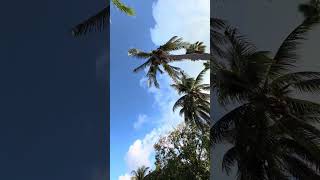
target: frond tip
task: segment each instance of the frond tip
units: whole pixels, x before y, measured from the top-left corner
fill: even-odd
[[[149,58],[153,55],[150,53],[144,52],[138,49],[134,48],[130,49],[128,51],[128,56],[132,56],[138,58],[147,59],[145,58]]]
[[[73,28],[72,29],[72,35],[76,37],[94,31],[102,31],[109,22],[110,16],[110,9],[108,5],[106,8],[105,8],[95,15],[89,18],[83,22],[77,25]]]
[[[130,7],[126,5],[119,0],[112,0],[112,3],[122,12],[130,16],[134,16],[135,14],[134,8],[133,10],[131,7]]]

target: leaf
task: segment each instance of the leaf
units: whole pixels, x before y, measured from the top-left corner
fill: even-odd
[[[113,4],[122,12],[130,16],[134,16],[135,14],[135,13],[134,9],[131,8],[127,6],[119,0],[112,0]]]
[[[109,23],[110,13],[110,6],[108,6],[95,15],[89,18],[80,24],[79,24],[72,29],[72,33],[75,37],[86,34],[86,33],[94,31],[100,31],[104,29]]]

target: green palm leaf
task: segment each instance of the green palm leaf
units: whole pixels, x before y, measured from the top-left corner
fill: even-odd
[[[152,55],[152,53],[142,51],[138,49],[134,48],[128,50],[128,55],[133,57],[143,59],[150,58]]]
[[[134,8],[133,10],[131,7],[127,6],[119,0],[112,0],[112,3],[122,12],[130,16],[134,16],[135,14]]]
[[[183,43],[183,39],[178,37],[179,36],[175,36],[173,37],[163,45],[162,45],[158,48],[164,51],[168,51],[166,52],[173,51],[183,49],[187,47],[188,45],[188,43],[184,42]]]

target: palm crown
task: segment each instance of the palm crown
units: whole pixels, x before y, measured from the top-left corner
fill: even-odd
[[[207,92],[210,88],[210,84],[203,84],[203,77],[207,69],[203,69],[195,79],[187,76],[183,72],[181,78],[171,85],[178,93],[180,95],[182,95],[176,102],[173,107],[174,112],[177,108],[181,108],[180,115],[184,115],[185,121],[187,123],[195,123],[200,129],[204,125],[208,126],[210,123],[210,101],[209,103],[210,96]]]
[[[141,167],[140,167],[136,170],[132,171],[133,176],[132,179],[133,180],[144,180],[147,174],[147,172],[149,168],[150,167],[143,166]]]
[[[178,77],[180,73],[180,69],[171,65],[169,65],[170,59],[168,59],[169,53],[172,51],[179,50],[187,47],[188,44],[182,41],[182,38],[178,38],[177,36],[174,36],[167,42],[163,45],[162,45],[158,48],[157,49],[150,52],[144,52],[138,49],[131,49],[128,51],[128,55],[131,56],[141,59],[148,59],[144,63],[133,70],[134,72],[138,72],[145,69],[145,68],[149,68],[147,74],[149,85],[150,86],[154,85],[155,87],[159,87],[159,84],[157,80],[157,73],[163,73],[163,71],[166,71],[170,77],[174,79],[178,78]],[[163,70],[160,68],[160,66],[162,66]]]
[[[172,62],[179,61],[187,59],[196,60],[210,60],[209,54],[205,53],[205,45],[201,42],[197,42],[192,44],[185,42],[180,37],[175,36],[155,50],[149,52],[145,52],[135,48],[129,50],[127,55],[141,59],[147,59],[143,64],[134,69],[134,72],[138,72],[145,69],[145,68],[149,68],[147,74],[149,85],[150,86],[154,85],[155,87],[159,87],[159,84],[157,80],[157,74],[166,71],[170,77],[175,81],[181,74],[180,68],[172,66],[168,63]],[[182,50],[180,49],[185,49],[187,53],[180,55],[174,55],[170,53],[173,51]]]
[[[316,92],[320,91],[320,73],[307,71],[297,72],[291,71],[298,57],[296,51],[299,44],[309,30],[318,22],[317,18],[308,18],[297,27],[282,43],[275,56],[271,59],[268,52],[259,51],[233,28],[226,28],[225,36],[229,41],[227,53],[222,59],[227,63],[218,62],[219,67],[213,70],[211,85],[214,89],[221,104],[236,102],[240,105],[219,119],[211,129],[211,138],[214,144],[226,140],[234,146],[225,153],[222,165],[225,171],[230,172],[232,166],[237,165],[239,179],[289,179],[293,177],[299,179],[320,179],[320,165],[320,131],[312,123],[320,122],[320,104],[293,97],[292,93],[297,91],[305,93]]]

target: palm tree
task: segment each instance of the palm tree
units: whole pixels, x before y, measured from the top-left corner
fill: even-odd
[[[108,2],[108,5],[95,15],[89,18],[83,22],[79,24],[72,29],[72,32],[73,36],[79,36],[87,33],[93,31],[99,31],[103,29],[109,23],[110,13],[110,6]],[[115,6],[117,8],[122,12],[130,16],[131,16],[135,15],[135,11],[131,8],[122,3],[120,0],[112,0],[112,2]]]
[[[224,35],[229,41],[227,53],[221,60],[227,63],[218,62],[219,66],[213,70],[211,85],[217,96],[218,101],[223,105],[232,103],[241,104],[219,119],[211,128],[211,139],[214,144],[224,141],[230,142],[234,146],[225,153],[222,164],[224,170],[229,173],[232,167],[237,164],[239,180],[256,180],[260,179],[273,180],[288,180],[292,178],[301,179],[320,179],[320,130],[314,126],[320,122],[320,104],[295,97],[294,92],[311,93],[320,92],[320,72],[303,71],[294,73],[292,70],[298,57],[296,53],[298,45],[305,37],[306,33],[318,22],[318,18],[308,17],[295,29],[291,32],[283,42],[273,58],[267,52],[259,51],[233,28],[227,28]]]
[[[210,104],[209,100],[211,95],[205,92],[210,89],[210,84],[202,84],[203,77],[207,69],[203,69],[196,78],[196,79],[188,77],[187,75],[183,73],[180,79],[173,84],[171,86],[177,91],[179,95],[182,95],[176,102],[173,107],[174,112],[177,108],[181,108],[180,115],[184,115],[185,123],[195,123],[198,127],[202,128],[205,124],[207,127],[210,123]]]
[[[132,179],[135,180],[144,180],[147,174],[147,172],[149,168],[150,167],[143,166],[141,168],[140,166],[137,170],[133,170],[132,172],[133,176]]]
[[[188,44],[190,43],[183,42],[182,38],[177,38],[179,37],[175,36],[155,50],[149,52],[145,52],[135,48],[129,50],[127,55],[142,59],[147,59],[143,64],[134,69],[134,72],[138,72],[143,70],[148,67],[149,69],[147,73],[148,80],[149,86],[154,85],[155,87],[159,87],[156,76],[157,76],[157,73],[163,73],[165,70],[171,78],[175,80],[180,75],[180,68],[169,65],[170,62],[180,61],[185,59],[196,60],[210,60],[210,54],[204,53],[205,47],[202,42],[197,42],[193,44]],[[173,55],[169,53],[173,51],[180,50],[185,48],[188,54],[178,55]],[[162,70],[160,67],[161,65],[164,69]]]

